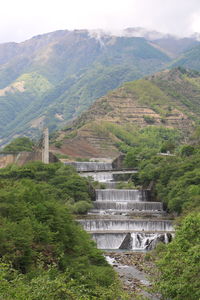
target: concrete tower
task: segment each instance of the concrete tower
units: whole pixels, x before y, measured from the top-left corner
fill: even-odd
[[[43,132],[43,142],[42,157],[42,162],[48,164],[49,162],[49,133],[48,128],[45,128]]]

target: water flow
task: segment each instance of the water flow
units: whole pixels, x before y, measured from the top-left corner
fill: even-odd
[[[110,232],[104,233],[97,232],[92,234],[93,238],[96,242],[99,249],[111,249],[115,250],[119,249],[122,250],[126,250],[143,251],[152,250],[158,244],[156,243],[162,242],[166,244],[170,242],[172,238],[172,234],[168,232],[166,233],[153,233],[139,232],[127,233],[113,232],[115,233]]]
[[[66,165],[71,165],[75,167],[78,172],[82,172],[99,171],[103,171],[108,170],[106,171],[112,170],[112,163],[96,162],[65,162]]]
[[[137,190],[129,190],[125,189],[121,190],[117,189],[97,189],[96,192],[96,200],[99,201],[138,201],[145,201],[145,199],[143,191]]]
[[[110,231],[129,231],[147,231],[152,232],[156,231],[160,232],[167,231],[173,231],[173,228],[171,222],[167,220],[155,220],[127,219],[129,220],[120,219],[116,220],[116,219],[87,219],[83,220],[79,220],[83,227],[86,231],[94,232],[99,231],[103,232]]]
[[[80,175],[85,177],[90,176],[96,181],[106,183],[107,189],[96,189],[96,200],[94,203],[94,207],[89,213],[90,215],[94,214],[96,218],[90,219],[79,220],[85,230],[91,233],[92,237],[96,242],[98,248],[103,249],[139,250],[142,251],[150,250],[154,248],[158,242],[168,243],[171,239],[172,236],[170,232],[174,230],[173,229],[171,221],[155,219],[133,219],[129,218],[123,219],[122,215],[125,211],[126,214],[138,212],[147,212],[153,216],[154,216],[155,212],[163,212],[163,207],[162,203],[148,201],[148,195],[145,190],[115,189],[116,181],[117,180],[116,176],[124,175],[127,171],[119,171],[112,170],[112,164],[108,163],[92,162],[75,162],[67,164],[74,165],[79,172],[85,172]],[[102,215],[115,215],[105,219],[100,216]]]
[[[103,210],[107,211],[108,210],[124,211],[130,211],[128,212],[135,211],[142,211],[161,212],[163,211],[163,207],[162,203],[158,202],[146,202],[126,201],[109,201],[103,200],[105,201],[95,201],[94,204],[94,209],[99,210]]]
[[[96,181],[103,182],[105,183],[110,182],[114,180],[112,172],[86,172],[80,175],[83,177],[91,177]]]

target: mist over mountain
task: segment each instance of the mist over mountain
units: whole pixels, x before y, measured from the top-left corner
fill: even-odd
[[[198,50],[200,46],[197,36],[179,38],[154,31],[148,31],[142,28],[128,28],[121,32],[110,33],[99,30],[76,30],[72,31],[62,30],[40,35],[21,43],[12,43],[0,44],[0,140],[2,145],[12,138],[24,134],[33,137],[38,135],[43,126],[47,126],[52,130],[63,126],[66,122],[75,118],[92,104],[98,98],[104,95],[109,91],[121,86],[124,82],[135,80],[167,68],[174,64],[199,70],[198,62],[199,58]]]

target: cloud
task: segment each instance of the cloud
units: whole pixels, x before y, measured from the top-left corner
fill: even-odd
[[[169,32],[175,34],[184,36],[190,34],[194,31],[200,31],[200,4],[199,0],[192,0],[188,1],[178,0],[170,0],[166,1],[160,0],[100,0],[17,0],[8,0],[1,3],[0,20],[0,42],[13,41],[21,41],[34,35],[56,30],[63,29],[87,28],[90,29],[98,28],[107,29],[122,29],[128,27],[140,26],[161,31],[165,33]]]

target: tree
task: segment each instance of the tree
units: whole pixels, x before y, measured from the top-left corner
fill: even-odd
[[[10,153],[14,153],[22,151],[33,151],[34,143],[29,138],[25,137],[19,137],[15,139],[9,144],[3,148],[3,152]]]
[[[156,281],[156,285],[158,289],[167,299],[184,300],[192,299],[195,300],[200,300],[200,280],[199,282],[200,266],[199,262],[200,260],[200,213],[193,213],[184,218],[180,227],[177,229],[175,239],[167,246],[162,246],[157,253],[159,258],[157,261],[157,265],[160,271],[158,280]]]

